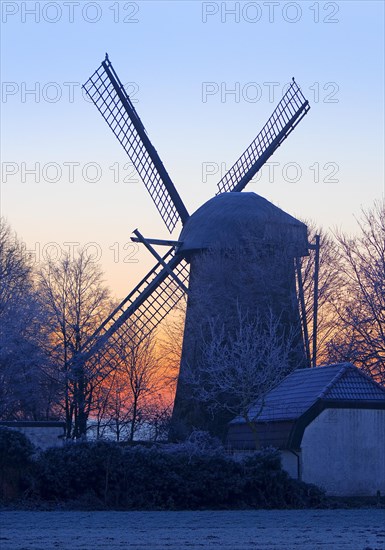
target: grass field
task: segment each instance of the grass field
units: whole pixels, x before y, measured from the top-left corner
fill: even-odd
[[[267,550],[312,550],[316,549],[345,550],[385,550],[385,509],[366,509],[338,510],[282,510],[174,512],[42,512],[7,511],[1,512],[0,550],[51,550],[60,549],[77,550],[158,549],[177,550],[185,548],[246,550],[250,549]]]

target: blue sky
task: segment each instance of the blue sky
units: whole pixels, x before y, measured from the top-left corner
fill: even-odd
[[[93,105],[84,99],[79,88],[99,65],[107,51],[121,80],[133,94],[136,109],[190,212],[214,195],[221,165],[229,168],[259,131],[281,97],[283,87],[294,75],[311,105],[310,112],[270,160],[276,164],[263,168],[259,180],[249,184],[247,190],[259,193],[293,215],[314,221],[319,225],[354,231],[354,215],[384,194],[384,5],[382,1],[348,2],[243,2],[157,1],[119,2],[106,0],[98,2],[2,2],[2,170],[1,211],[28,246],[42,256],[50,242],[62,247],[67,243],[93,243],[114,294],[122,297],[153,262],[147,252],[125,245],[136,226],[146,236],[167,237],[167,231],[142,184],[130,175],[125,154]],[[36,174],[27,173],[36,167]]]

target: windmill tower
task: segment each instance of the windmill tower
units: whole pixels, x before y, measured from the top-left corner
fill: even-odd
[[[143,243],[156,259],[156,265],[130,293],[84,344],[80,357],[85,361],[98,361],[101,354],[110,357],[114,355],[114,346],[110,345],[124,332],[135,336],[136,343],[145,338],[174,307],[184,294],[188,293],[186,321],[181,364],[181,375],[186,365],[196,360],[197,354],[195,303],[204,301],[208,315],[218,315],[218,303],[223,317],[231,319],[233,313],[223,292],[237,295],[237,303],[246,304],[256,315],[270,306],[282,319],[282,326],[293,327],[300,336],[301,324],[296,297],[294,259],[308,254],[307,230],[305,225],[254,193],[241,193],[247,184],[293,130],[310,108],[294,79],[269,119],[255,139],[219,183],[217,195],[204,204],[193,215],[189,214],[147,133],[107,56],[83,87],[123,147],[146,187],[170,233],[180,221],[183,227],[178,240],[145,239],[136,229],[134,240]],[[208,428],[207,417],[203,411],[196,411],[181,376],[178,384],[173,419],[175,437],[183,437],[193,427]],[[202,278],[207,268],[207,257],[216,268],[211,271],[211,287],[223,298],[215,299],[211,291],[202,297]],[[303,345],[299,336],[295,351],[297,364],[304,362]],[[259,266],[245,282],[246,265]],[[233,250],[240,250],[244,261],[234,260]],[[167,250],[162,256],[154,249],[158,245],[166,246]]]

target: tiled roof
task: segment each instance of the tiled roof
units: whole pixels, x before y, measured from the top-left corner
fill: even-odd
[[[325,399],[362,400],[385,400],[385,389],[371,379],[356,367],[350,365],[349,368],[342,369],[341,376],[330,385],[325,391],[321,398]]]
[[[273,421],[294,420],[298,418],[319,400],[339,400],[385,402],[385,389],[371,379],[359,369],[348,362],[309,369],[298,369],[289,375],[274,389],[267,394],[264,401],[263,408],[261,413],[261,402],[256,402],[250,409],[249,413],[250,417],[262,422]],[[236,418],[231,423],[243,423],[242,418]]]

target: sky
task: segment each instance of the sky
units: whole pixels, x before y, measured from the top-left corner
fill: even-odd
[[[314,221],[318,226],[355,231],[355,216],[384,195],[384,5],[382,1],[297,2],[105,1],[24,2],[2,1],[1,74],[2,86],[1,109],[1,212],[37,261],[83,246],[100,262],[114,296],[123,298],[155,262],[150,253],[129,241],[135,227],[148,237],[169,239],[169,234],[141,181],[133,172],[126,155],[94,106],[82,95],[81,86],[103,61],[106,52],[131,98],[153,142],[190,213],[214,195],[222,172],[234,163],[264,125],[280,99],[285,86],[294,76],[311,106],[310,111],[248,187],[297,218]],[[171,236],[177,238],[180,227]]]

